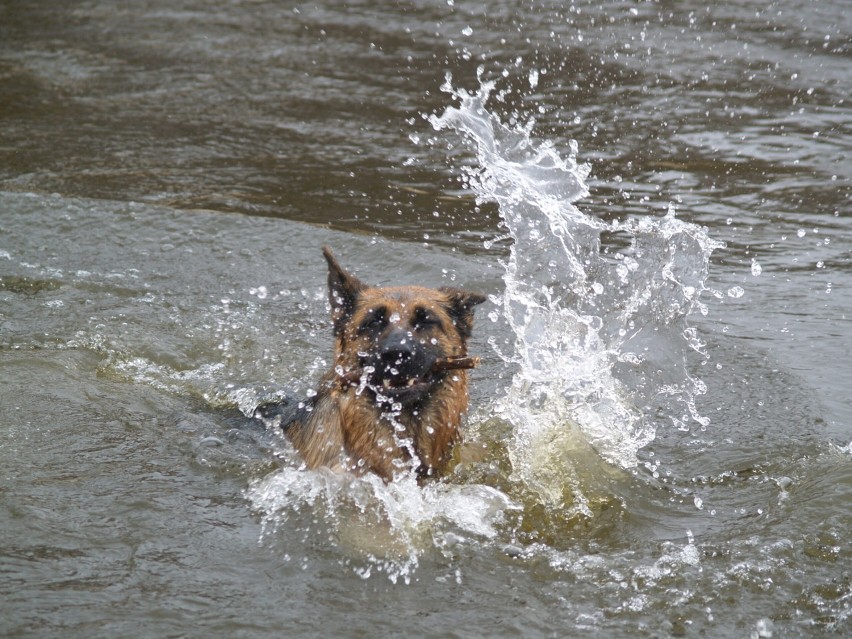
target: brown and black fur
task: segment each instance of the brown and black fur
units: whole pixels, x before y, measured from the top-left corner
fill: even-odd
[[[461,441],[460,423],[468,405],[468,374],[466,370],[441,370],[435,362],[467,355],[467,341],[472,331],[473,307],[485,301],[484,296],[454,288],[431,289],[417,286],[371,287],[344,270],[327,247],[322,250],[329,266],[328,284],[335,342],[332,366],[323,376],[316,394],[309,401],[283,410],[281,405],[260,407],[255,416],[279,423],[310,469],[325,467],[357,473],[373,472],[388,482],[400,473],[413,472],[421,479],[440,475],[446,470],[454,446]]]

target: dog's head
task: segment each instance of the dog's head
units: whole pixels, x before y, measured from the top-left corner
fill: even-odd
[[[328,285],[336,343],[335,365],[343,368],[345,372],[364,371],[368,385],[378,398],[408,406],[415,404],[434,390],[449,374],[445,371],[435,371],[435,364],[438,359],[466,355],[467,341],[472,331],[473,308],[487,299],[482,295],[448,287],[434,289],[416,286],[372,287],[365,284],[342,268],[326,246],[323,251],[329,266]]]

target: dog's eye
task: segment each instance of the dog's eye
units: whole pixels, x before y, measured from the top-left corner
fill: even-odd
[[[426,309],[419,308],[415,310],[413,321],[416,330],[421,330],[441,326],[440,319]]]
[[[383,329],[387,324],[387,315],[385,309],[381,308],[372,311],[366,316],[359,326],[359,332],[369,332]]]

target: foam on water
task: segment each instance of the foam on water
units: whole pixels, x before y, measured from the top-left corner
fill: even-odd
[[[506,495],[496,489],[482,485],[432,484],[421,488],[412,476],[405,475],[389,485],[373,474],[360,477],[326,471],[309,472],[287,465],[278,471],[252,483],[247,494],[254,508],[262,517],[264,536],[274,532],[282,521],[287,521],[304,508],[309,508],[313,514],[323,513],[324,537],[330,532],[336,542],[347,550],[359,575],[367,579],[374,571],[384,573],[393,581],[409,582],[417,567],[422,550],[430,545],[449,553],[452,548],[469,540],[489,540],[495,537],[508,512],[518,508]]]

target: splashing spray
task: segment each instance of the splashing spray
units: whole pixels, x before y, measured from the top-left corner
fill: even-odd
[[[588,194],[588,167],[577,163],[575,143],[563,158],[552,143],[532,138],[532,125],[508,127],[485,106],[495,85],[481,81],[477,93],[453,89],[449,75],[443,88],[460,103],[429,119],[436,129],[459,133],[474,148],[477,164],[461,170],[479,202],[496,202],[512,243],[503,265],[504,292],[491,298],[514,337],[509,351],[494,349],[513,372],[512,382],[492,408],[495,417],[512,425],[507,450],[511,466],[509,485],[441,482],[420,487],[410,473],[387,485],[372,474],[360,477],[304,472],[288,465],[251,485],[246,494],[261,517],[267,536],[284,520],[312,539],[313,523],[298,524],[301,509],[310,509],[310,523],[322,512],[321,537],[335,536],[336,545],[348,547],[352,565],[363,578],[382,572],[393,581],[410,581],[423,551],[429,545],[450,556],[458,543],[496,539],[506,526],[522,542],[521,529],[530,530],[529,540],[554,539],[561,534],[555,524],[593,516],[601,495],[612,497],[601,476],[637,466],[637,452],[653,440],[662,413],[675,425],[707,424],[694,405],[704,386],[686,371],[685,352],[703,353],[703,344],[685,320],[695,310],[707,312],[699,298],[705,288],[710,254],[719,246],[701,228],[677,219],[671,208],[665,216],[605,222],[582,213],[573,203]],[[617,234],[624,239],[615,251],[605,245],[604,234]]]
[[[536,492],[547,506],[565,506],[566,484],[570,484],[574,508],[589,514],[570,459],[570,449],[591,445],[600,457],[619,468],[636,466],[638,451],[654,439],[656,427],[638,407],[664,396],[674,424],[690,420],[703,425],[708,422],[695,408],[695,399],[705,388],[685,370],[685,350],[704,352],[694,330],[685,323],[692,310],[707,311],[698,299],[705,289],[710,253],[722,245],[710,239],[702,228],[677,219],[671,206],[665,216],[605,222],[582,213],[573,203],[588,194],[588,166],[576,163],[577,146],[572,140],[568,157],[562,157],[552,143],[532,138],[533,120],[522,126],[509,127],[486,107],[495,83],[482,81],[476,93],[454,89],[449,73],[442,89],[461,103],[429,119],[435,129],[459,132],[475,149],[477,164],[462,170],[479,203],[495,202],[512,242],[503,270],[504,292],[492,298],[514,335],[513,352],[497,352],[514,371],[512,382],[494,411],[513,425],[514,435],[509,447],[515,481]],[[602,250],[602,234],[611,232],[629,240],[619,251]]]

